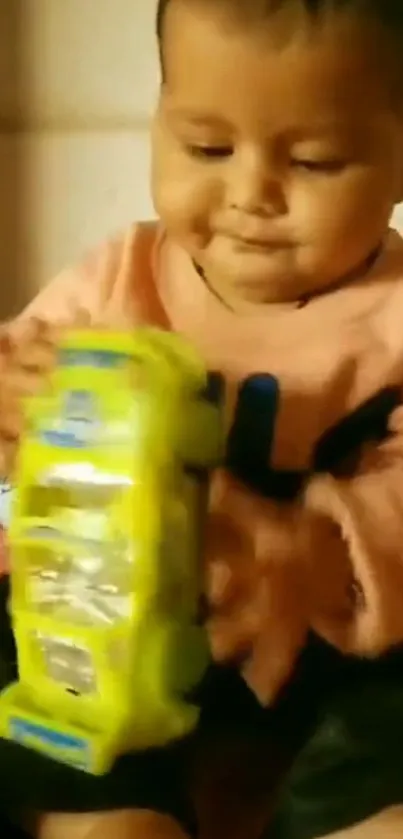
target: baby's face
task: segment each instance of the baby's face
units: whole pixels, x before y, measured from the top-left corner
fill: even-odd
[[[165,77],[155,122],[153,176],[155,205],[169,233],[183,246],[204,271],[211,287],[237,311],[265,303],[294,301],[310,293],[319,291],[357,271],[383,239],[395,203],[401,198],[402,174],[402,116],[392,104],[381,48],[351,20],[339,17],[321,30],[280,15],[259,32],[241,29],[200,6],[176,0],[168,10],[164,40]]]

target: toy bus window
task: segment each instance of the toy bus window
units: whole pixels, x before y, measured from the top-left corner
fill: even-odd
[[[40,546],[28,548],[29,584],[27,594],[29,607],[62,622],[89,626],[114,625],[129,618],[132,600],[131,593],[131,565],[127,554],[113,548],[76,553],[61,552]]]
[[[54,638],[36,632],[32,639],[34,646],[33,652],[39,655],[40,667],[50,679],[61,684],[66,690],[74,695],[92,694],[97,690],[95,670],[90,652],[66,639]]]
[[[76,528],[76,535],[100,539],[106,538],[106,526],[108,519],[108,511],[118,503],[118,495],[125,489],[116,482],[115,486],[102,483],[96,483],[96,473],[92,474],[95,480],[90,482],[74,480],[74,469],[67,481],[55,480],[51,476],[41,483],[27,488],[24,503],[24,518],[42,520],[44,526],[53,527],[61,527],[69,532],[72,527]],[[80,532],[82,527],[86,527],[84,532]],[[61,526],[64,518],[64,527]]]
[[[32,522],[27,533],[29,541],[23,560],[27,564],[29,584],[27,592],[29,606],[60,620],[88,625],[113,624],[130,616],[132,583],[133,551],[130,540],[114,513],[124,503],[123,494],[127,488],[92,484],[65,484],[31,487],[28,493],[28,521]]]
[[[52,508],[62,506],[65,493],[61,487],[54,487],[50,493],[49,487],[38,485],[28,487],[26,491],[25,502],[25,515],[29,518],[42,519],[47,520],[51,515]]]

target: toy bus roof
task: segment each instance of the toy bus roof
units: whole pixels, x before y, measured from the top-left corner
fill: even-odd
[[[206,376],[204,365],[198,355],[181,336],[150,328],[140,328],[131,332],[116,333],[105,330],[79,330],[66,333],[59,346],[58,366],[77,368],[90,367],[94,369],[116,369],[123,365],[134,361],[140,365],[160,372],[160,379],[171,376],[178,380],[178,377],[200,385]]]

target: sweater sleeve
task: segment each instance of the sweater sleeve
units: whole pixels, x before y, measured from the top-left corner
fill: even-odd
[[[112,240],[90,254],[77,268],[64,271],[40,292],[34,300],[14,319],[0,326],[0,479],[7,480],[12,474],[15,450],[23,425],[23,401],[25,397],[37,392],[54,361],[56,344],[60,330],[69,326],[106,325],[122,329],[133,321],[134,312],[129,299],[131,292],[131,278],[140,254],[138,228],[134,225],[123,237]]]
[[[398,408],[391,416],[389,438],[379,446],[371,448],[364,454],[357,472],[351,477],[339,479],[327,475],[315,477],[308,486],[305,496],[305,509],[321,529],[313,528],[313,548],[309,563],[309,576],[310,608],[312,628],[344,652],[367,656],[376,655],[394,645],[403,642],[403,408]]]
[[[0,326],[0,480],[8,480],[12,473],[15,450],[23,425],[23,398],[37,392],[54,361],[56,340],[61,327],[91,323],[97,290],[95,280],[99,266],[99,258],[92,257],[77,269],[64,272],[40,292],[21,314],[14,319]]]
[[[90,254],[77,268],[64,271],[40,292],[21,314],[11,321],[0,326],[0,480],[9,477],[15,446],[21,431],[23,397],[36,392],[53,363],[55,355],[55,346],[60,329],[73,326],[105,326],[122,330],[131,326],[142,318],[142,289],[146,286],[151,270],[156,229],[152,223],[131,226],[123,236],[112,239]]]
[[[116,240],[107,243],[92,252],[77,266],[63,271],[40,291],[21,313],[7,325],[17,340],[26,333],[30,320],[37,319],[49,324],[60,325],[74,325],[79,321],[96,319],[102,308],[118,269],[118,261],[121,256],[122,243]]]
[[[391,415],[389,438],[380,445],[369,447],[353,475],[339,479],[328,474],[314,476],[297,502],[284,504],[250,496],[227,475],[212,510],[208,559],[208,583],[211,607],[210,632],[213,652],[217,660],[240,660],[245,679],[262,703],[270,705],[289,678],[310,629],[344,653],[372,658],[403,641],[403,407]],[[248,544],[241,543],[245,536],[244,522],[248,522]]]

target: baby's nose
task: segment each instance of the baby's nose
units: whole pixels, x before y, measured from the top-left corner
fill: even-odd
[[[271,217],[281,215],[286,212],[286,204],[283,180],[280,172],[260,155],[252,154],[235,156],[228,171],[227,188],[227,199],[230,207],[245,214],[263,217]]]

